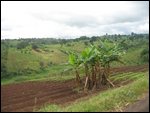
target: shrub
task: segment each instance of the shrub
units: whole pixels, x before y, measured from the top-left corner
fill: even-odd
[[[45,66],[44,67],[44,62],[42,61],[39,62],[40,68],[42,70],[44,70]]]
[[[67,44],[67,46],[73,46],[71,44]]]
[[[143,62],[149,62],[149,48],[147,48],[143,49],[143,51],[141,53],[141,57]]]
[[[53,65],[52,61],[51,61],[47,64],[49,67]]]
[[[40,48],[34,43],[32,45],[32,49],[36,50],[36,49]]]
[[[28,46],[29,44],[30,43],[24,41],[17,44],[17,49],[22,49]]]

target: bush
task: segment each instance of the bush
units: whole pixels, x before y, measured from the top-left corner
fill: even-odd
[[[42,70],[44,70],[45,66],[44,67],[44,62],[42,61],[39,62],[40,68]]]
[[[85,40],[84,45],[88,46],[90,44],[86,41]]]
[[[24,41],[17,44],[17,49],[22,49],[28,46],[29,44],[30,43]]]
[[[32,45],[32,49],[36,50],[36,49],[40,48],[34,43]]]
[[[53,65],[52,61],[51,61],[47,64],[49,67]]]
[[[73,46],[71,44],[67,44],[67,46]]]
[[[147,48],[143,49],[143,51],[141,53],[141,57],[143,62],[149,62],[149,48]]]

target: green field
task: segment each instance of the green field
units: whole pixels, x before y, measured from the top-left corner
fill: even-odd
[[[123,47],[126,52],[126,54],[122,56],[122,60],[124,64],[117,63],[115,62],[110,65],[113,67],[137,65],[148,63],[149,60],[148,57],[149,48],[148,47],[149,41],[148,36],[150,36],[146,34],[140,35],[142,34],[138,34],[134,36],[126,35],[118,36],[114,37],[114,35],[108,37],[106,36],[97,37],[96,39],[88,38],[81,38],[69,40],[65,40],[39,39],[31,39],[9,40],[2,40],[1,45],[1,62],[2,60],[1,67],[2,71],[1,72],[1,83],[4,84],[22,81],[35,80],[42,80],[46,79],[51,80],[57,80],[61,78],[61,73],[66,69],[68,69],[72,67],[66,63],[68,63],[68,55],[64,52],[68,51],[71,51],[80,52],[84,49],[90,45],[90,43],[95,44],[93,45],[98,45],[100,44],[100,40],[103,41],[107,39],[110,41],[106,42],[111,45],[115,42],[116,43],[120,43],[121,41],[121,47]],[[65,74],[62,79],[64,80],[73,78],[72,73],[71,71]],[[39,47],[36,50],[32,48],[32,44],[35,44]],[[147,52],[143,58],[141,54],[144,50],[145,48]],[[27,44],[26,45],[22,47],[23,44]],[[20,44],[22,48],[20,50]]]

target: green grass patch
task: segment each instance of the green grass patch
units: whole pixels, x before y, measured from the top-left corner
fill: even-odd
[[[42,71],[41,71],[38,73],[33,73],[26,75],[20,75],[10,76],[6,78],[1,79],[1,85],[7,84],[18,83],[29,81],[64,81],[75,78],[75,74],[74,70],[71,70],[64,72],[63,71],[66,69],[70,69],[71,68],[70,65],[62,64],[60,65],[52,65],[52,66],[47,68]],[[80,72],[80,76],[83,77],[84,75],[83,69],[81,69]],[[62,72],[63,72],[63,74],[61,74]]]
[[[141,77],[149,73],[147,72],[136,72],[138,73],[128,72],[130,73],[125,73],[117,75],[110,77],[110,78],[113,82],[120,81],[129,80],[133,80]]]

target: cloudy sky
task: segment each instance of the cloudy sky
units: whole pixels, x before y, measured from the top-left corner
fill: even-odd
[[[118,2],[114,1],[110,2],[98,1],[70,1],[71,2],[65,1],[35,1],[19,1],[21,2],[15,1],[1,1],[1,39],[5,39],[24,38],[34,38],[32,37],[40,38],[44,37],[67,38],[76,38],[80,36],[84,36],[103,35],[107,33],[110,34],[130,34],[131,32],[140,33],[149,33],[149,1],[142,1],[132,2],[128,1],[124,2],[122,1]]]

